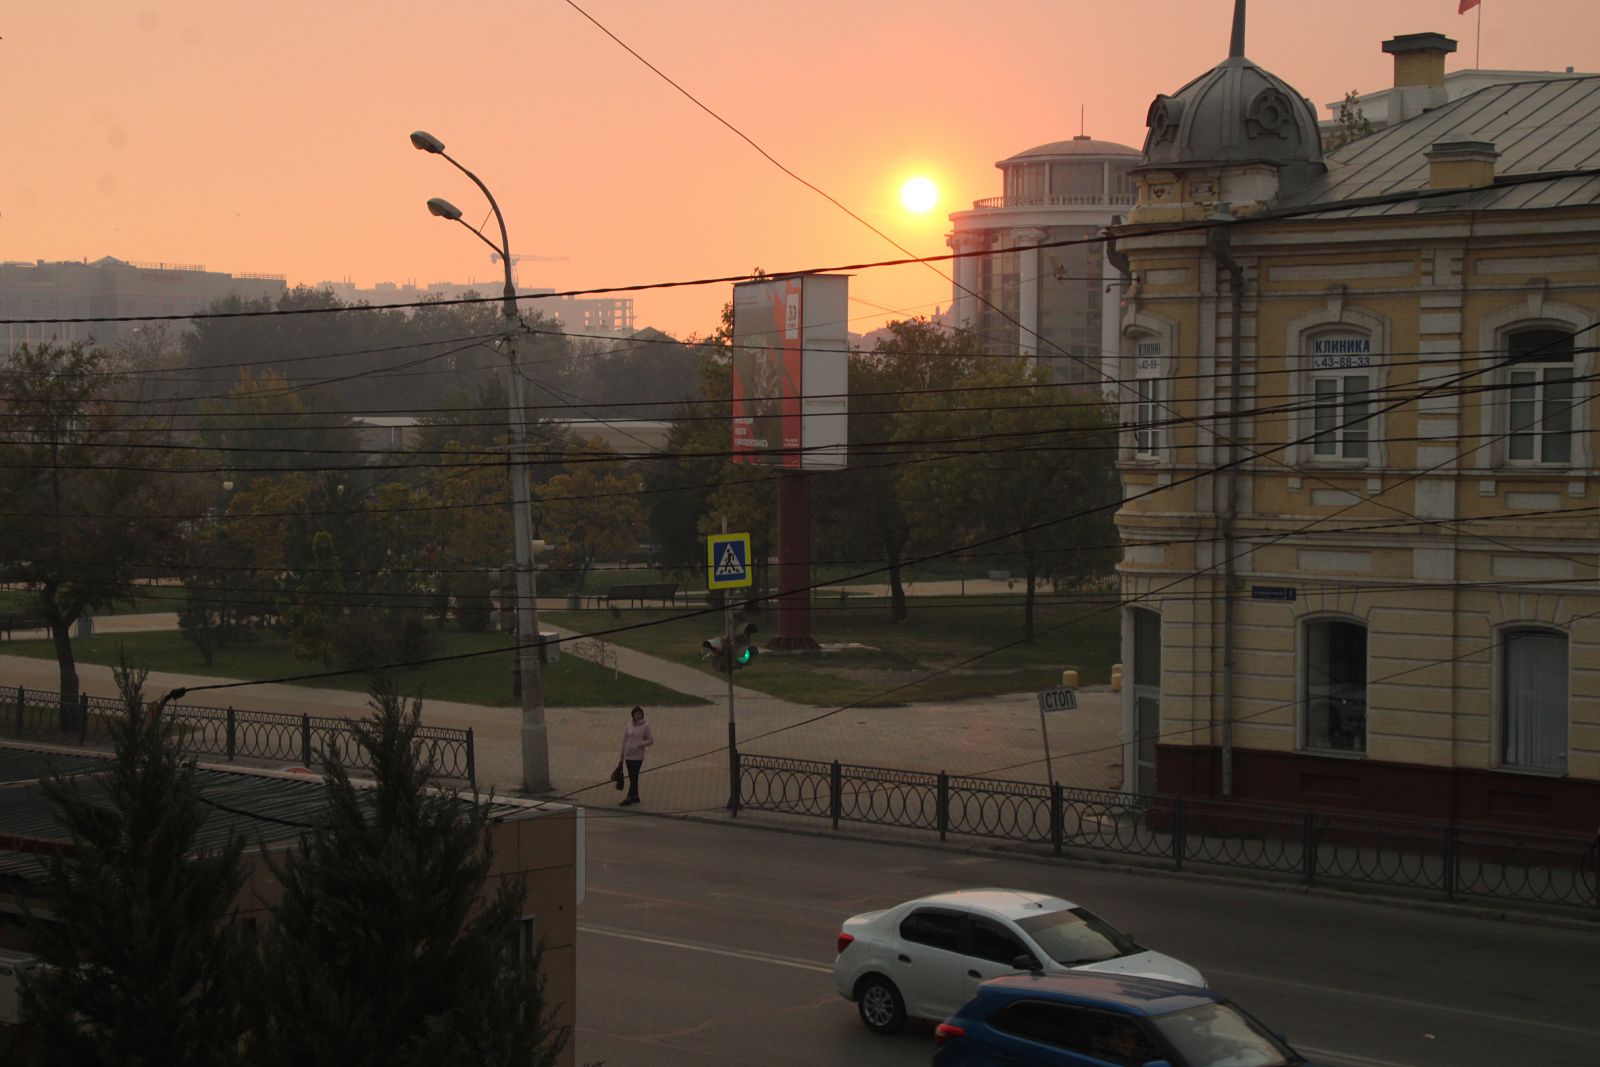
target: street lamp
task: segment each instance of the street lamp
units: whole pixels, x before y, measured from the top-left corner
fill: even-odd
[[[499,245],[463,219],[461,211],[443,198],[428,199],[427,208],[434,216],[460,223],[497,253],[505,267],[503,310],[506,352],[509,364],[512,504],[514,511],[515,569],[517,616],[517,649],[522,701],[521,739],[524,792],[537,793],[550,791],[548,739],[540,661],[542,652],[538,628],[537,607],[532,587],[533,574],[530,506],[526,467],[526,422],[516,344],[519,323],[509,244],[504,218],[492,194],[482,180],[446,153],[443,142],[422,130],[409,135],[415,148],[444,158],[473,181],[487,198],[499,226]]]

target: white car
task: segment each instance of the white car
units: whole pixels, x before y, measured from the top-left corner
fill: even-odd
[[[846,919],[839,934],[834,972],[839,995],[856,1003],[863,1023],[877,1033],[894,1033],[911,1017],[942,1021],[972,997],[980,981],[1019,971],[1091,970],[1153,977],[1204,988],[1207,984],[1198,970],[1174,958],[1146,949],[1086,909],[1061,898],[1018,890],[978,889],[942,893]]]

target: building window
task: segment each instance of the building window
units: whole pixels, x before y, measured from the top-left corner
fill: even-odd
[[[1566,635],[1555,631],[1526,629],[1506,632],[1501,643],[1502,667],[1502,761],[1507,767],[1551,771],[1566,771],[1568,720],[1568,648]]]
[[[1135,454],[1142,458],[1153,458],[1158,455],[1162,446],[1163,413],[1165,400],[1162,378],[1165,372],[1164,343],[1147,337],[1134,341],[1134,380],[1132,384],[1134,447]]]
[[[1304,742],[1306,749],[1360,753],[1366,752],[1367,718],[1367,628],[1362,624],[1345,620],[1325,619],[1311,621],[1305,626],[1306,649],[1302,698],[1306,710]]]
[[[1369,378],[1365,372],[1321,375],[1312,378],[1314,406],[1313,428],[1315,432],[1312,451],[1315,457],[1363,460],[1368,458],[1369,430]]]
[[[1372,339],[1366,333],[1324,333],[1308,339],[1308,372],[1302,380],[1307,415],[1303,417],[1301,435],[1311,437],[1308,458],[1314,461],[1361,464],[1377,458],[1373,445],[1371,395],[1378,383],[1379,366],[1375,362]]]
[[[513,958],[525,965],[532,965],[538,963],[539,947],[536,928],[536,916],[524,916],[515,921],[513,933],[514,941]]]
[[[1155,457],[1159,451],[1161,432],[1159,412],[1162,401],[1159,379],[1140,379],[1135,384],[1135,452],[1142,457]]]
[[[1509,368],[1507,374],[1507,457],[1514,464],[1568,464],[1572,462],[1573,430],[1574,347],[1572,333],[1559,329],[1541,328],[1518,331],[1509,337]]]

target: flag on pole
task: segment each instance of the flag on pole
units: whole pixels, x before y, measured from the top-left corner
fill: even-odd
[[[1478,6],[1481,0],[1460,0],[1458,14],[1465,14],[1470,10]]]

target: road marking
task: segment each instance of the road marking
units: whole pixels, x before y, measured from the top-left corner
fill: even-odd
[[[1589,1037],[1600,1037],[1600,1030],[1573,1025],[1544,1022],[1520,1016],[1505,1015],[1408,999],[1283,979],[1207,968],[1205,973],[1248,983],[1253,982],[1263,986],[1290,987],[1316,993],[1465,1017],[1474,1020],[1488,1020],[1516,1027],[1529,1027]]]
[[[1295,1045],[1297,1051],[1317,1058],[1330,1064],[1345,1065],[1345,1067],[1415,1067],[1415,1065],[1399,1061],[1383,1060],[1309,1046]]]
[[[579,933],[587,933],[643,943],[771,964],[820,973],[833,974],[832,966],[819,964],[814,961],[763,953],[726,949],[701,944],[643,935],[617,929],[586,924],[578,924]]]

